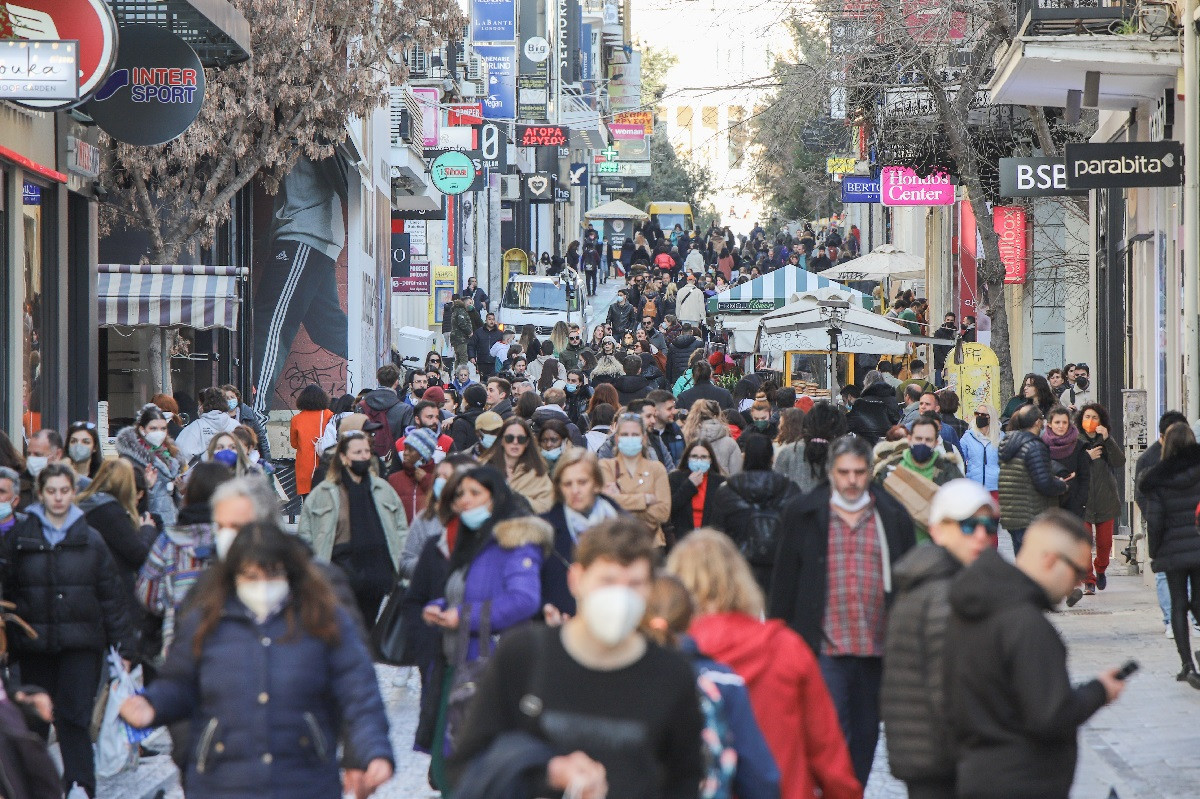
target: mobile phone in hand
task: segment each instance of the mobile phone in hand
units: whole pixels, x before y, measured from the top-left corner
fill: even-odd
[[[1139,663],[1135,660],[1129,660],[1114,674],[1115,678],[1122,681],[1126,680],[1140,668]]]

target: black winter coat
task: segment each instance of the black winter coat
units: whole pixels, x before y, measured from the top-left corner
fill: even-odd
[[[881,700],[881,715],[887,732],[888,762],[893,775],[902,780],[953,781],[955,772],[955,742],[948,728],[946,685],[944,677],[944,644],[951,613],[949,598],[952,579],[964,566],[945,549],[931,543],[915,547],[898,562],[893,572],[896,596],[888,616]]]
[[[1074,473],[1075,477],[1068,483],[1068,491],[1059,498],[1059,506],[1082,519],[1088,499],[1091,468],[1091,460],[1081,441],[1077,440],[1071,454],[1065,458],[1052,459],[1052,468],[1055,476],[1062,477]]]
[[[671,495],[671,512],[670,521],[675,538],[679,540],[695,529],[692,501],[699,491],[689,479],[690,471],[680,468],[667,473]],[[715,464],[708,474],[708,481],[702,513],[702,525],[707,526],[715,525],[715,520],[720,514],[718,507],[718,493],[725,480],[722,475],[715,473]]]
[[[1073,688],[1066,667],[1067,648],[1045,614],[1052,607],[1042,587],[988,548],[954,580],[950,593],[952,616],[945,647],[952,730],[959,744],[957,775],[958,796],[974,799],[1067,799],[1077,764],[1077,729],[1106,702],[1106,692],[1097,679]]]
[[[1029,431],[1014,431],[1002,443],[1000,449],[1000,471],[998,486],[1000,498],[1001,523],[1007,530],[1024,530],[1036,515],[1057,503],[1056,498],[1066,493],[1069,485],[1053,475],[1051,458],[1046,443]]]
[[[709,381],[704,381],[696,384],[680,394],[677,400],[677,406],[686,411],[699,399],[710,399],[716,401],[722,409],[731,409],[736,408],[732,395],[728,390],[716,385]]]
[[[623,304],[614,301],[610,307],[607,316],[607,323],[612,326],[613,335],[619,342],[625,332],[631,332],[635,330],[639,322],[638,312],[634,304],[634,299]]]
[[[1160,572],[1200,567],[1200,532],[1197,528],[1196,513],[1200,498],[1200,444],[1193,444],[1145,471],[1139,481],[1139,487],[1144,499],[1143,511],[1147,522],[1148,548],[1153,571]]]
[[[731,476],[717,491],[717,509],[712,524],[731,538],[748,562],[764,594],[770,590],[771,579],[783,527],[780,523],[784,509],[802,494],[797,485],[785,475],[769,470],[750,470]]]
[[[680,335],[667,347],[666,358],[666,376],[669,384],[673,386],[678,377],[687,370],[689,361],[694,351],[703,348],[703,341],[692,335]]]
[[[623,375],[613,380],[612,384],[618,392],[622,406],[626,406],[635,399],[643,399],[653,389],[649,380],[641,375]]]
[[[564,506],[561,502],[556,502],[549,511],[539,515],[553,527],[553,551],[543,559],[540,575],[541,579],[541,600],[543,605],[550,604],[559,609],[562,613],[574,616],[576,612],[576,602],[567,585],[567,571],[570,563],[574,562],[576,540],[572,535],[567,524]],[[600,495],[595,501],[607,504],[621,516],[626,513],[606,496]]]
[[[114,497],[101,492],[84,499],[79,505],[88,523],[103,539],[115,561],[118,572],[128,592],[128,597],[132,602],[137,575],[159,533],[154,525],[140,525],[135,527],[129,516]]]
[[[782,619],[805,639],[815,654],[821,653],[827,594],[827,564],[831,487],[823,482],[810,492],[791,502],[783,511],[783,532],[769,593],[767,617]],[[877,486],[870,486],[870,490],[879,517],[882,521],[889,554],[888,570],[915,545],[915,534],[911,518],[901,504]]]
[[[65,538],[52,547],[43,535],[41,520],[32,512],[3,538],[0,580],[6,598],[16,604],[15,612],[32,626],[38,636],[35,640],[17,634],[11,644],[17,653],[54,653],[73,648],[101,652],[114,644],[125,657],[133,656],[135,648],[130,612],[131,598],[127,596],[112,555],[103,540],[81,514],[68,529]]]
[[[491,347],[503,338],[503,331],[497,326],[494,330],[490,330],[485,326],[481,326],[474,331],[468,341],[468,357],[477,360],[477,367],[481,375],[491,376],[495,371],[494,365],[495,360],[490,353]]]
[[[863,437],[872,445],[884,437],[888,429],[899,423],[903,416],[893,388],[885,382],[878,382],[866,389],[854,403],[847,415],[847,422],[849,431]]]
[[[469,408],[453,419],[449,427],[448,433],[453,440],[453,452],[466,452],[478,442],[478,436],[475,429],[475,420],[484,412],[483,408]]]

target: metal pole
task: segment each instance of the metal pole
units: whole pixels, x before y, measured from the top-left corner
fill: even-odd
[[[1185,376],[1184,395],[1184,408],[1189,420],[1195,420],[1200,414],[1200,347],[1198,324],[1200,309],[1200,219],[1200,80],[1200,71],[1196,16],[1198,0],[1185,0],[1183,50],[1184,84],[1184,150],[1185,182],[1181,225],[1185,233],[1183,287],[1184,342],[1182,371]]]

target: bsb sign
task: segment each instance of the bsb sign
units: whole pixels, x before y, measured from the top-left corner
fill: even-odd
[[[1083,144],[1066,144],[1067,185],[1072,189],[1178,186],[1183,184],[1183,145],[1174,141]]]
[[[569,136],[569,127],[554,125],[516,125],[516,145],[523,147],[559,147],[567,145]]]
[[[1062,157],[1015,157],[999,159],[1000,185],[1000,195],[1007,197],[1040,197],[1072,195],[1086,193],[1081,189],[1068,188],[1066,163]]]

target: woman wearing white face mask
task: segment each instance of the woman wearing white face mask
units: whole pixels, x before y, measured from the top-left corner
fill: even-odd
[[[168,434],[166,415],[156,406],[148,403],[140,412],[135,425],[121,429],[116,436],[116,450],[118,455],[128,459],[143,469],[155,469],[158,478],[152,482],[147,480],[148,488],[147,493],[149,513],[158,514],[166,527],[175,524],[177,517],[176,496],[182,493],[182,482],[180,478],[185,468],[177,447]]]
[[[336,565],[346,573],[368,630],[372,627],[382,601],[394,586],[408,528],[404,509],[398,496],[389,483],[377,475],[368,437],[360,431],[348,431],[341,436],[325,479],[315,486],[305,501],[296,533],[312,546],[316,559]]]
[[[189,798],[258,799],[265,796],[320,798],[342,795],[336,744],[342,737],[366,768],[354,776],[368,794],[392,776],[393,755],[387,735],[387,720],[367,650],[348,613],[339,607],[331,587],[314,567],[301,543],[272,526],[254,523],[242,529],[225,559],[211,566],[213,575],[198,588],[194,606],[181,621],[176,642],[159,677],[143,695],[123,702],[121,714],[131,725],[142,728],[190,718],[195,746],[183,782]]]
[[[661,526],[671,517],[671,494],[667,471],[661,463],[650,458],[641,414],[623,413],[617,419],[614,433],[616,457],[600,460],[605,482],[604,493],[621,507],[647,525],[654,533],[656,546],[665,547],[666,540]]]
[[[433,672],[440,673],[473,661],[493,648],[490,638],[531,619],[541,608],[540,571],[543,559],[551,544],[552,530],[545,521],[526,515],[528,504],[515,494],[497,469],[482,465],[456,475],[445,488],[438,505],[447,530],[442,541],[428,543],[414,575],[414,590],[436,597],[421,609],[425,624],[442,631],[440,653]],[[416,587],[435,577],[436,553],[429,550],[438,545],[448,557],[443,567],[445,576],[440,594],[432,584],[423,589]],[[434,777],[439,780],[442,747],[434,743]],[[434,732],[430,742],[441,741],[443,732]],[[449,691],[442,690],[439,703],[444,706]],[[483,639],[485,627],[489,634],[486,644]]]
[[[67,444],[67,462],[75,471],[77,475],[91,479],[94,478],[102,462],[99,440],[94,423],[79,421],[71,424],[68,429]]]
[[[562,457],[573,448],[569,431],[565,423],[561,420],[552,418],[541,422],[538,430],[537,437],[540,453],[547,465],[548,475],[553,482],[558,464]]]

